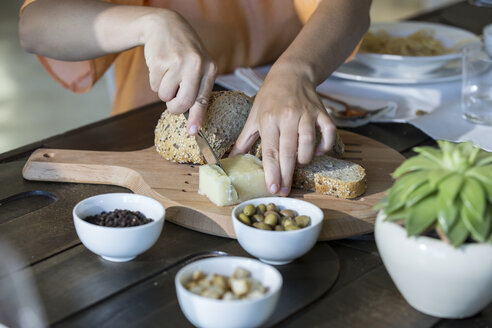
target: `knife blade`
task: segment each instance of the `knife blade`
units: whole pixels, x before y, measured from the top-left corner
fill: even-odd
[[[227,176],[227,174],[220,162],[219,158],[202,132],[201,128],[196,136],[195,134],[195,139],[199,148],[200,153],[201,153],[204,158],[206,163],[219,166],[224,172]],[[188,121],[188,112],[187,112],[183,114]]]

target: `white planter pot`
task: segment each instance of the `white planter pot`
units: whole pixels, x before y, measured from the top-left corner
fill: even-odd
[[[384,212],[379,212],[375,227],[375,238],[380,255],[385,266],[396,286],[407,302],[416,309],[429,315],[445,318],[462,318],[471,316],[479,312],[492,301],[492,244],[467,244],[457,249],[437,239],[422,236],[408,237],[403,227],[391,222],[384,221],[385,217]]]

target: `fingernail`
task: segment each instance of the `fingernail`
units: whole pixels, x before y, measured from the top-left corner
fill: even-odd
[[[190,127],[189,130],[189,134],[192,135],[196,135],[198,132],[198,127],[194,125]]]
[[[270,186],[270,190],[269,190],[271,194],[276,194],[278,191],[278,186],[276,184],[273,184]]]
[[[322,151],[317,151],[316,154],[316,156],[320,156],[324,154],[323,153]]]
[[[280,193],[282,196],[286,196],[288,195],[290,190],[288,190],[290,189],[285,187],[283,188],[282,188]]]

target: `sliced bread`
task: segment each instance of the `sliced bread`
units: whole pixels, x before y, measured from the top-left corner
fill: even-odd
[[[252,104],[251,98],[240,92],[224,91],[220,92],[213,92],[210,98],[206,116],[201,130],[220,159],[230,149],[237,139],[245,123],[250,111]],[[204,164],[205,162],[199,151],[198,146],[194,137],[190,137],[186,129],[186,120],[184,115],[173,115],[166,110],[161,116],[155,129],[155,146],[158,153],[163,157],[168,160],[179,163],[183,163]]]
[[[302,168],[296,168],[294,173],[293,182],[293,188],[315,191],[319,193],[342,198],[354,198],[363,194],[366,189],[366,174],[363,167],[355,163],[335,158],[328,155],[321,155],[313,158],[310,164]]]

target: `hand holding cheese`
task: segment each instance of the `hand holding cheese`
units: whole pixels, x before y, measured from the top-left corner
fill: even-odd
[[[263,168],[261,160],[250,154],[245,154],[223,159],[220,161],[225,171],[225,173],[216,165],[202,165],[199,170],[199,193],[206,196],[215,204],[219,206],[233,205],[249,199],[266,196],[270,195],[266,186]]]

